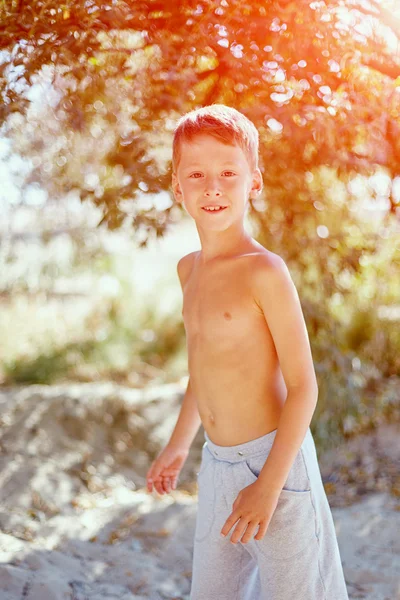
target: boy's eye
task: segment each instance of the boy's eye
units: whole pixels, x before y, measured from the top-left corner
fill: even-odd
[[[201,175],[201,173],[197,172],[196,172],[192,174],[188,177],[191,177],[198,178],[193,176],[197,175]],[[226,171],[223,173],[228,173],[232,175],[235,175],[235,173],[230,171]]]

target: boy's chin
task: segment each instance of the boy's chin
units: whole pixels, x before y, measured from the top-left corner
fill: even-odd
[[[230,224],[225,223],[217,224],[206,224],[203,222],[197,221],[196,223],[202,230],[207,231],[213,231],[217,232],[226,230],[227,229],[232,225]]]
[[[201,219],[194,219],[197,227],[204,231],[210,231],[221,232],[229,229],[242,228],[244,221],[244,216],[241,218],[240,216],[233,219],[226,219],[222,220],[213,222],[212,219],[207,220]]]

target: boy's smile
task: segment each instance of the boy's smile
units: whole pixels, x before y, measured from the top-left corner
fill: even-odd
[[[228,206],[214,205],[209,205],[201,207],[205,210],[205,211],[211,213],[220,212],[226,209],[227,207]]]

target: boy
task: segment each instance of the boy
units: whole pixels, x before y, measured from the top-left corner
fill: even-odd
[[[179,120],[174,134],[172,186],[175,198],[195,220],[202,248],[179,259],[177,270],[183,293],[183,316],[187,339],[189,380],[179,416],[169,443],[153,463],[147,474],[147,486],[163,494],[176,487],[178,476],[200,424],[204,425],[205,435],[198,481],[198,508],[194,541],[191,600],[348,600],[332,515],[322,483],[314,442],[309,426],[317,401],[318,390],[307,332],[297,292],[283,259],[265,248],[247,234],[243,223],[249,197],[253,198],[261,192],[263,183],[258,163],[258,132],[253,123],[237,110],[220,104],[214,104],[187,113]]]

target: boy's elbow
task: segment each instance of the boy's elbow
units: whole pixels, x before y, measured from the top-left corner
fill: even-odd
[[[318,387],[318,383],[315,381],[312,386],[312,391],[314,399],[315,406],[316,404],[317,406],[319,390]]]

